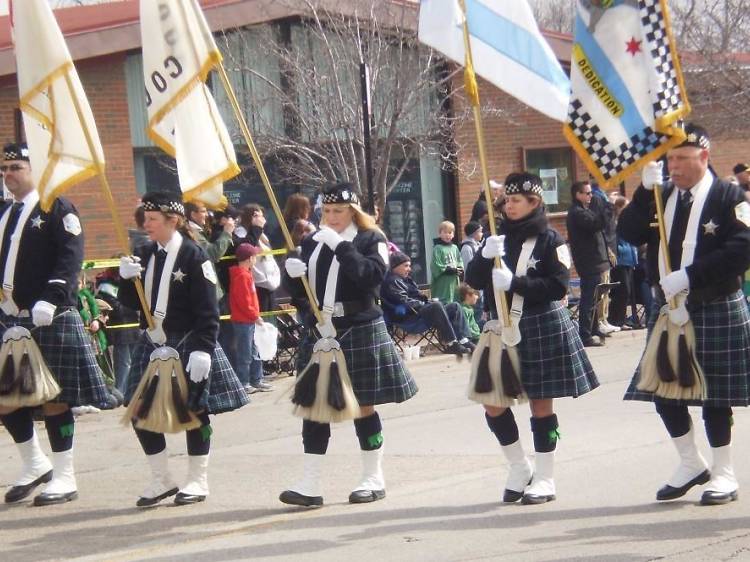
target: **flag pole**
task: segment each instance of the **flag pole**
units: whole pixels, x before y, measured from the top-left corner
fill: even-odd
[[[274,212],[278,219],[288,250],[293,252],[295,248],[292,238],[285,221],[261,158],[258,152],[234,91],[222,62],[218,61],[216,68],[237,120],[242,134],[250,152]],[[319,309],[316,297],[309,284],[307,277],[304,275],[300,278],[318,324],[323,324],[323,318]]]
[[[467,86],[467,92],[472,108],[476,133],[484,193],[487,205],[490,232],[492,236],[496,235],[496,229],[492,196],[489,181],[485,148],[485,143],[477,83],[473,69],[473,63],[466,12],[465,0],[459,0],[463,19],[463,34],[466,60],[465,71]],[[502,318],[504,327],[510,327],[510,318],[505,291],[499,291],[493,287],[498,316]],[[495,267],[500,268],[504,267],[502,260],[497,256],[495,260]]]
[[[126,255],[131,254],[125,233],[124,226],[119,216],[105,172],[104,167],[95,148],[92,136],[83,115],[78,98],[73,87],[69,72],[64,72],[65,78],[78,119],[80,123],[96,169],[99,180],[113,220],[117,237],[122,251]],[[141,278],[135,278],[135,287],[149,330],[154,328],[153,318],[146,300]]]

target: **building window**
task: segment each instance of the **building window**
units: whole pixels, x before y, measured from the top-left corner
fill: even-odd
[[[553,148],[524,149],[524,169],[540,176],[543,182],[544,190],[543,198],[549,212],[566,212],[570,204],[570,187],[575,180],[574,171],[574,157],[572,149],[568,147],[555,147]]]

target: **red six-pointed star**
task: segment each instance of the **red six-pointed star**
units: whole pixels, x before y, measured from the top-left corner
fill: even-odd
[[[626,43],[627,46],[625,50],[633,56],[637,53],[641,51],[641,46],[642,41],[638,41],[632,36],[630,41]]]

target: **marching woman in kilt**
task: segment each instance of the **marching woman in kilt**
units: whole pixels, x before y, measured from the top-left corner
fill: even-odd
[[[387,403],[399,403],[409,399],[417,392],[417,386],[403,364],[387,331],[377,299],[381,283],[388,269],[388,256],[386,239],[370,216],[364,213],[358,203],[358,197],[350,184],[344,183],[331,186],[324,190],[322,227],[318,233],[303,240],[300,259],[288,258],[285,265],[286,273],[284,281],[293,298],[293,302],[304,311],[304,325],[310,329],[300,348],[298,366],[304,368],[311,356],[316,337],[313,331],[315,323],[300,277],[306,275],[319,303],[332,303],[332,323],[343,353],[361,415],[354,423],[361,450],[363,469],[362,479],[349,496],[349,503],[365,503],[385,498],[385,486],[382,469],[383,449],[382,424],[374,406]],[[304,470],[302,479],[279,496],[283,503],[305,506],[319,506],[323,504],[320,480],[323,462],[330,436],[330,425],[305,419],[303,423]],[[319,327],[322,337],[331,336],[334,329]]]
[[[701,497],[702,505],[724,504],[737,499],[738,485],[730,459],[732,416],[732,407],[750,405],[750,314],[741,290],[741,277],[750,265],[750,206],[740,188],[713,176],[709,168],[710,141],[707,132],[697,125],[688,124],[685,128],[686,142],[668,151],[667,158],[672,185],[664,187],[664,219],[671,273],[667,273],[655,221],[654,184],[663,184],[662,163],[648,163],[642,171],[642,185],[636,189],[631,203],[623,211],[618,224],[618,234],[633,245],[648,244],[648,268],[656,304],[649,317],[649,344],[655,336],[654,326],[664,302],[682,300],[694,332],[695,357],[705,379],[705,397],[701,400],[668,399],[638,388],[645,361],[657,363],[668,359],[669,353],[660,353],[651,359],[644,357],[625,395],[626,400],[653,401],[680,457],[679,467],[657,494],[656,500],[671,500],[684,496],[693,486],[708,483]],[[689,406],[700,406],[713,459],[711,470],[697,449]],[[686,370],[678,369],[677,376]]]
[[[17,502],[29,496],[39,485],[47,483],[45,490],[33,499],[36,506],[66,503],[78,497],[73,461],[74,418],[70,408],[74,406],[99,404],[106,401],[108,396],[103,378],[81,319],[76,309],[78,280],[83,258],[84,240],[77,209],[66,198],[56,198],[48,212],[41,210],[38,193],[33,182],[28,148],[25,143],[5,145],[2,170],[5,185],[13,197],[0,211],[0,272],[3,289],[0,293],[0,325],[3,331],[3,362],[0,379],[0,395],[6,400],[16,393],[17,382],[23,383],[24,361],[33,354],[24,352],[24,359],[13,369],[13,358],[7,354],[6,339],[14,330],[26,329],[36,343],[48,369],[33,368],[25,371],[32,375],[31,386],[40,389],[44,380],[38,371],[50,373],[60,387],[32,405],[41,405],[52,454],[52,462],[42,451],[34,428],[32,406],[0,406],[0,419],[17,446],[22,462],[22,473],[5,494],[5,503]]]
[[[128,402],[134,400],[137,387],[148,366],[152,352],[159,346],[165,345],[177,350],[188,379],[187,407],[200,421],[199,427],[186,431],[188,462],[187,484],[178,489],[168,470],[168,456],[164,434],[133,427],[151,468],[152,480],[137,502],[138,507],[150,507],[175,494],[174,504],[183,505],[204,501],[209,492],[207,476],[211,430],[209,415],[234,410],[248,403],[247,395],[217,341],[219,317],[216,293],[216,276],[210,260],[205,253],[189,236],[180,195],[171,193],[147,193],[142,200],[145,216],[145,229],[152,242],[138,249],[135,256],[121,258],[120,275],[123,280],[119,296],[124,305],[136,309],[140,307],[133,280],[143,274],[146,297],[151,309],[155,325],[154,330],[146,330],[134,351],[126,398]],[[141,327],[148,328],[142,314]]]
[[[554,500],[556,492],[553,476],[554,457],[558,436],[558,421],[553,409],[553,398],[578,397],[596,388],[599,384],[568,311],[560,302],[567,294],[569,278],[570,256],[564,241],[557,232],[549,227],[542,199],[542,182],[538,176],[527,173],[513,173],[506,180],[506,200],[498,235],[487,237],[466,271],[466,281],[476,289],[484,289],[491,314],[496,312],[493,287],[507,293],[514,310],[521,308],[519,326],[521,339],[517,346],[520,359],[520,376],[523,389],[530,402],[532,431],[535,453],[535,467],[533,471],[520,442],[518,427],[511,409],[484,405],[486,422],[498,440],[510,467],[503,497],[504,502],[512,503],[521,499],[523,504],[538,504]],[[502,258],[507,267],[493,269],[495,257]]]

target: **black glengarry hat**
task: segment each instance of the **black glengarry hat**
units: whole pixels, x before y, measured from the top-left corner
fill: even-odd
[[[512,173],[507,177],[505,182],[506,192],[506,196],[515,194],[530,195],[535,195],[541,198],[543,194],[543,186],[541,178],[534,174],[524,172],[520,173]]]
[[[182,199],[181,194],[172,192],[148,192],[142,198],[142,206],[145,211],[157,211],[166,214],[176,214],[182,216],[186,215]]]
[[[324,188],[322,194],[322,200],[323,204],[346,204],[359,205],[360,201],[357,191],[351,183],[345,182],[343,183],[334,184]]]
[[[691,123],[686,123],[683,128],[686,135],[686,140],[678,146],[678,148],[690,146],[708,150],[710,147],[710,140],[707,131],[702,126]]]
[[[746,163],[739,163],[733,167],[733,174],[739,174],[748,171],[750,171],[750,164]]]
[[[28,147],[26,143],[9,143],[4,146],[4,160],[18,160],[29,161],[29,152]]]

